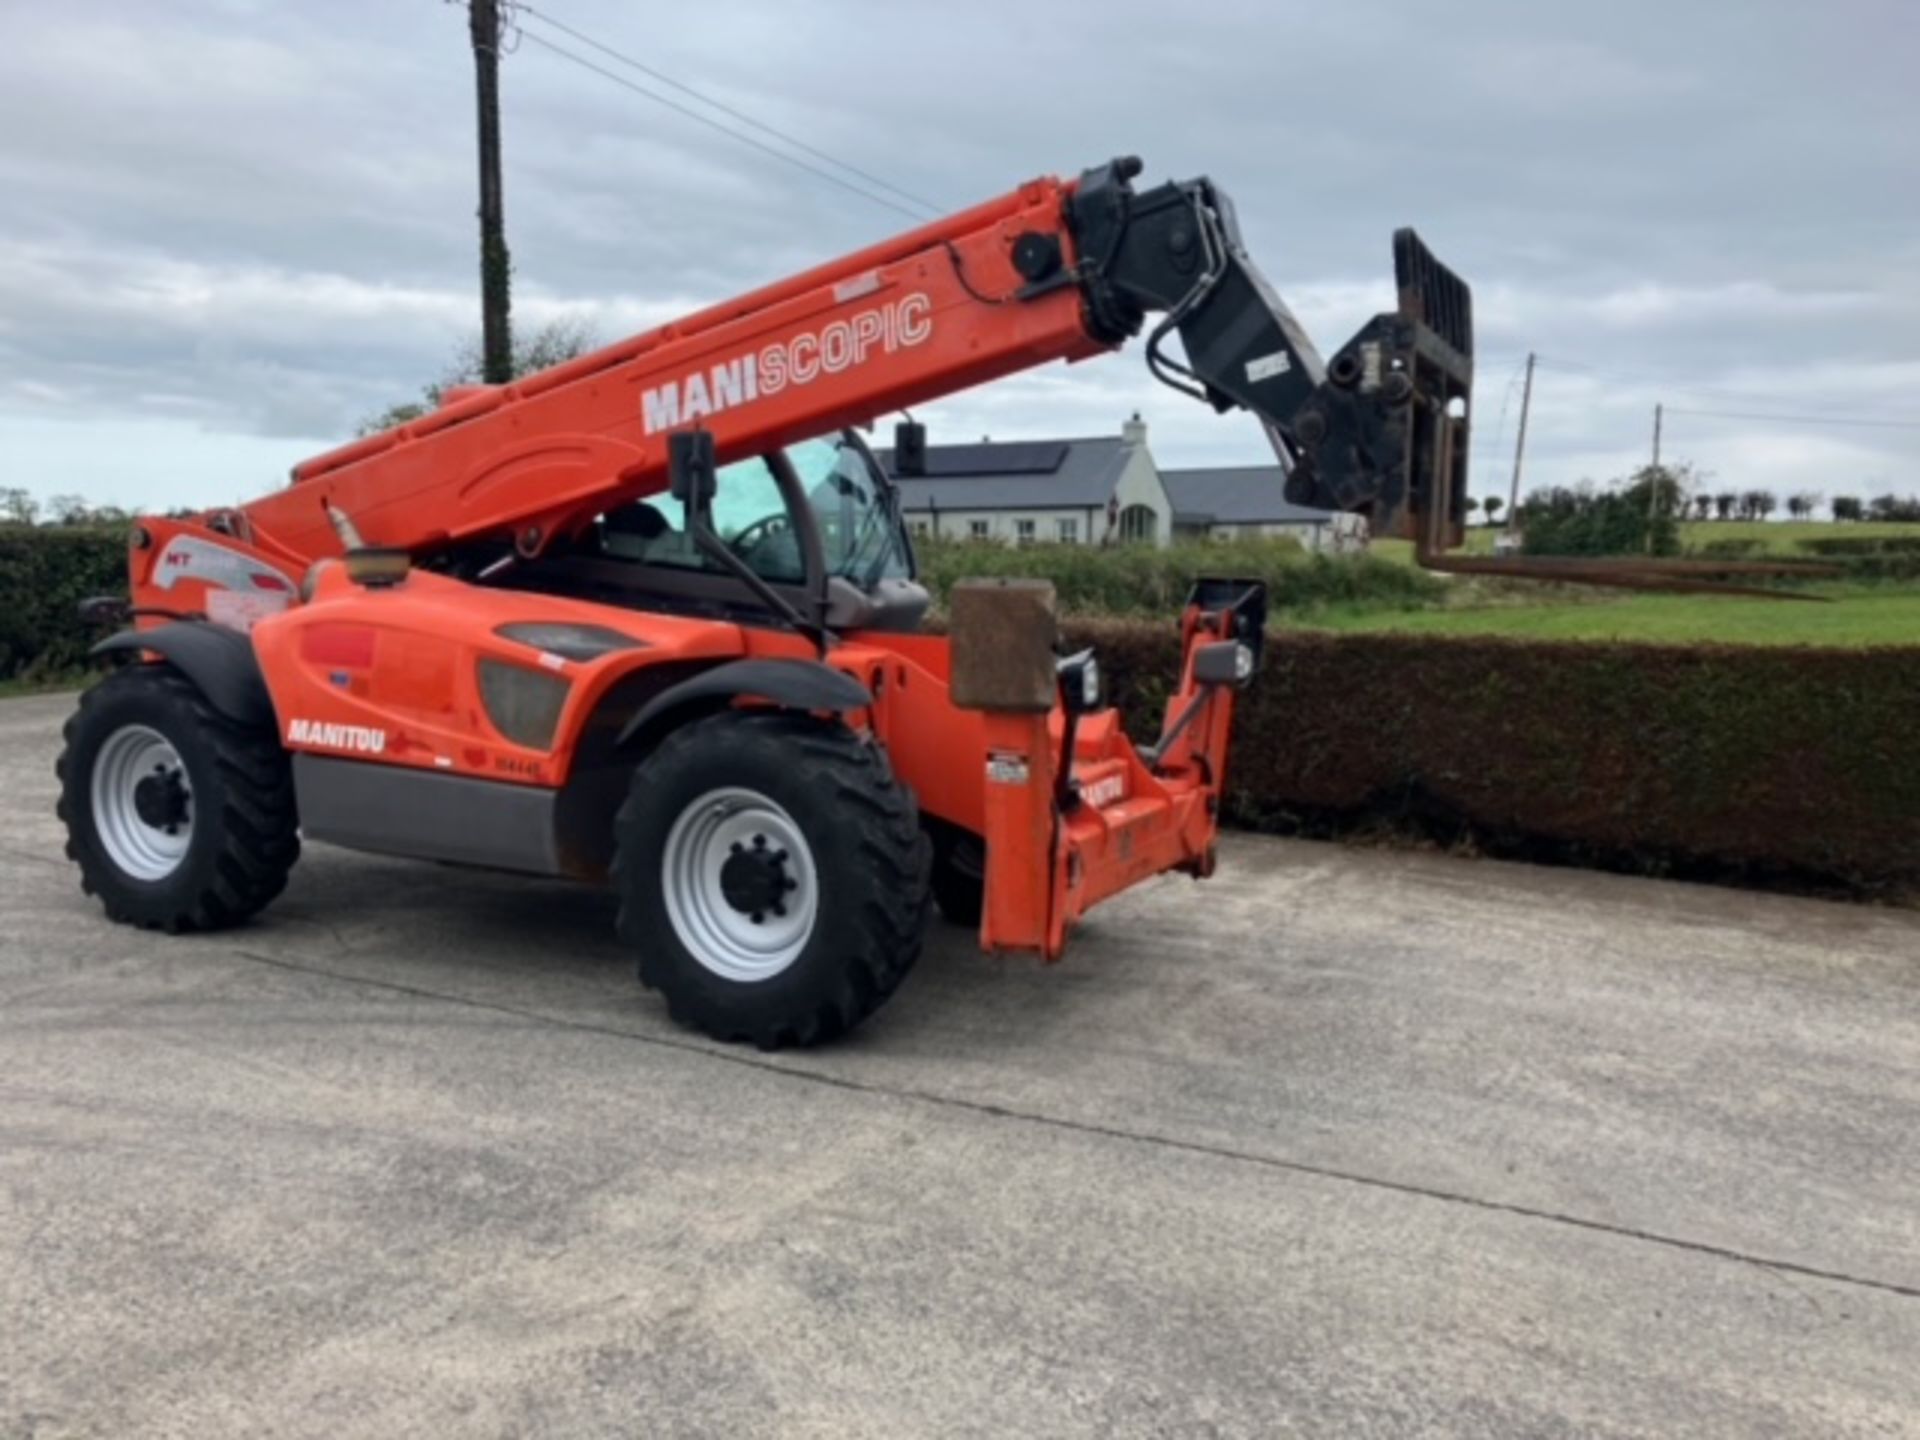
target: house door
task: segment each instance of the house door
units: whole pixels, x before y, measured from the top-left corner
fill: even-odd
[[[1150,506],[1135,504],[1123,508],[1119,515],[1119,537],[1122,543],[1154,543],[1157,538],[1158,515]]]

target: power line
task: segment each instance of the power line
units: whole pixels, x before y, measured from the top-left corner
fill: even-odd
[[[601,42],[525,3],[515,2],[517,13],[528,15],[619,62],[707,105],[761,132],[775,137],[797,149],[835,166],[870,184],[908,201],[935,215],[944,213],[946,208],[828,152],[801,140],[622,52]]]
[[[885,181],[687,87],[522,4],[518,11],[577,38],[582,42],[639,71],[654,76],[713,107],[787,143],[905,198],[920,209],[916,210],[723,123],[644,86],[550,40],[536,32],[522,28],[521,37],[612,82],[755,149],[917,222],[940,212],[939,208]]]
[[[1570,371],[1600,380],[1686,396],[1699,396],[1745,403],[1769,404],[1777,400],[1779,396],[1760,391],[1746,391],[1717,386],[1683,382],[1677,384],[1657,377],[1636,377],[1556,355],[1540,354],[1539,363],[1546,368]],[[1844,412],[1833,417],[1833,424],[1843,420],[1860,424],[1904,426],[1913,423],[1884,416]],[[1669,413],[1708,413],[1703,411],[1681,412],[1669,406]],[[1735,418],[1767,418],[1742,416]]]
[[[1514,370],[1505,387],[1497,421],[1490,444],[1476,434],[1471,448],[1476,453],[1484,447],[1488,453],[1499,454],[1510,407],[1515,392],[1521,382],[1521,375],[1526,363],[1523,359],[1516,363]]]
[[[1667,407],[1666,414],[1722,419],[1779,423],[1806,424],[1920,430],[1920,421],[1776,413],[1726,411]]]

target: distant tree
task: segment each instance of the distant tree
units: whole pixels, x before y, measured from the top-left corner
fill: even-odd
[[[513,338],[513,373],[516,379],[570,360],[597,348],[600,342],[593,327],[582,320],[557,320],[528,335],[516,332]],[[477,339],[469,339],[461,348],[448,372],[439,380],[424,387],[420,400],[396,404],[362,422],[357,433],[364,436],[416,420],[437,408],[444,390],[454,386],[479,383],[484,372],[481,345]]]
[[[1735,492],[1719,492],[1712,497],[1716,518],[1722,521],[1730,520],[1735,516],[1740,498]]]
[[[74,494],[56,494],[49,499],[46,506],[46,516],[51,523],[69,527],[88,523],[89,507],[84,497]]]
[[[1832,519],[1836,522],[1859,522],[1864,518],[1865,508],[1861,499],[1856,496],[1834,496],[1831,502]]]
[[[1817,508],[1820,497],[1816,494],[1809,492],[1796,492],[1787,498],[1787,509],[1791,518],[1798,520],[1810,517]]]
[[[1907,522],[1920,521],[1920,499],[1906,499],[1890,493],[1875,498],[1869,503],[1868,510],[1873,520]]]
[[[1473,518],[1480,509],[1481,503],[1476,497],[1468,496],[1463,503],[1463,522],[1470,526],[1473,522]]]
[[[1715,497],[1705,492],[1694,495],[1693,500],[1694,516],[1697,521],[1705,522],[1711,518],[1715,507]]]
[[[1764,489],[1756,489],[1748,493],[1748,500],[1751,506],[1754,518],[1764,520],[1770,517],[1779,507],[1778,497],[1771,491]]]
[[[28,491],[19,487],[0,488],[0,521],[18,524],[34,524],[39,514],[39,506]]]
[[[1499,496],[1488,496],[1481,503],[1489,526],[1497,523],[1499,514],[1505,507],[1505,501]]]
[[[1577,555],[1677,554],[1679,547],[1677,518],[1687,508],[1684,487],[1687,470],[1648,465],[1633,475],[1603,488],[1586,481],[1577,487],[1555,486],[1531,492],[1520,507],[1516,517],[1525,536],[1525,550],[1530,554]]]

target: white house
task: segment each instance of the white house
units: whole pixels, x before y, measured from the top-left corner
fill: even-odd
[[[1176,538],[1290,533],[1312,548],[1344,548],[1352,536],[1364,544],[1364,524],[1354,517],[1290,505],[1282,496],[1283,478],[1278,466],[1161,471],[1147,446],[1147,426],[1136,413],[1116,435],[1065,439],[1010,441],[928,446],[926,475],[895,476],[905,520],[913,534],[952,539],[990,539],[1010,543],[1169,543]],[[892,452],[882,449],[878,458],[892,472]]]
[[[993,539],[1013,543],[1099,543],[1121,540],[1166,544],[1172,535],[1173,510],[1146,442],[1146,425],[1136,417],[1125,424],[1119,434],[1099,437],[928,446],[925,476],[895,476],[907,525],[915,534],[957,539]],[[892,452],[883,450],[878,457],[892,471]]]
[[[1284,498],[1284,472],[1276,465],[1165,470],[1159,474],[1173,506],[1175,537],[1221,539],[1263,535],[1283,535],[1297,539],[1304,548],[1327,554],[1366,548],[1368,534],[1365,520],[1358,515],[1297,505]]]

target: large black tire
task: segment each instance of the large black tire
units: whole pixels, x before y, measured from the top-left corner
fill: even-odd
[[[668,736],[638,768],[617,819],[613,875],[620,898],[619,933],[637,952],[642,983],[661,992],[675,1021],[725,1041],[748,1041],[764,1049],[822,1043],[850,1030],[890,997],[918,958],[926,929],[931,846],[919,826],[915,799],[895,779],[883,749],[842,725],[781,712],[729,712],[693,721]],[[786,954],[751,950],[786,936]]]
[[[229,927],[251,917],[280,893],[299,854],[298,823],[290,764],[273,730],[241,725],[217,712],[186,676],[165,664],[135,664],[119,670],[86,692],[64,730],[65,746],[55,769],[61,783],[58,813],[68,832],[67,854],[79,865],[84,890],[98,897],[112,920],[173,933]],[[118,841],[103,836],[103,817],[95,812],[95,774],[105,752],[110,773],[118,755],[165,755],[164,748],[143,736],[158,736],[177,761],[166,774],[157,765],[148,814],[168,804],[172,831],[157,823]],[[150,860],[143,873],[115,858],[116,843],[122,856],[137,852]],[[122,836],[146,819],[128,817],[121,805]]]

